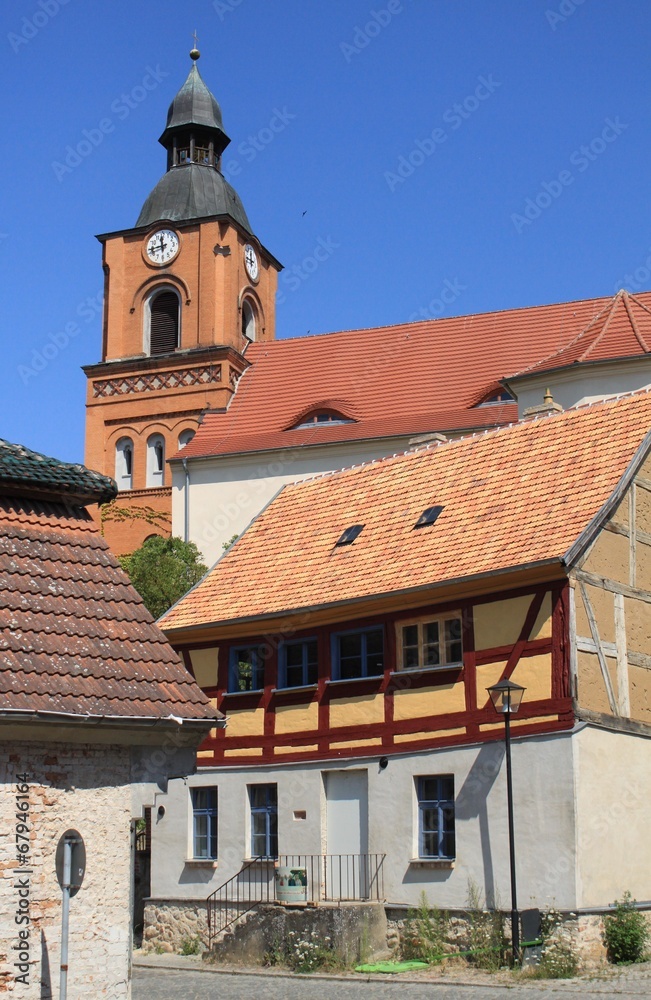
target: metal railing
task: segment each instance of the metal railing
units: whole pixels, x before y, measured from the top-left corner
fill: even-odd
[[[275,872],[277,868],[304,869],[307,877],[305,892],[301,899],[294,897],[293,902],[302,902],[314,905],[320,902],[380,901],[384,899],[384,865],[386,854],[280,855],[275,859],[259,857],[245,864],[241,870],[212,893],[207,900],[208,937],[210,948],[218,935],[260,904],[277,902]]]

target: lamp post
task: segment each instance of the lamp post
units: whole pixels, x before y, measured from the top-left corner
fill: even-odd
[[[505,727],[505,739],[507,774],[507,787],[511,889],[511,921],[513,962],[517,961],[520,949],[520,932],[517,899],[514,833],[514,820],[511,755],[510,716],[518,711],[521,703],[525,688],[509,680],[503,680],[487,689],[496,712],[504,715]]]

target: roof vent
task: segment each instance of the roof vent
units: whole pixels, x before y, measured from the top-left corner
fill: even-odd
[[[419,519],[414,526],[414,529],[420,528],[434,524],[438,517],[444,509],[444,507],[440,505],[436,505],[426,509],[421,515]]]
[[[336,546],[342,546],[352,544],[364,528],[364,524],[357,524],[346,529],[336,543]]]

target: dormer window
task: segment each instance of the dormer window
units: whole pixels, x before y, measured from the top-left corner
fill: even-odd
[[[334,410],[318,410],[312,412],[306,416],[297,424],[292,429],[312,428],[318,424],[328,424],[332,425],[352,423],[351,419]]]
[[[516,402],[515,397],[505,389],[500,389],[481,401],[478,405],[479,406],[497,405],[505,403],[512,403]]]

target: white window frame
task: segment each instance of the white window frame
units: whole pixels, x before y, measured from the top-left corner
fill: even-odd
[[[146,487],[151,488],[160,487],[164,486],[165,478],[165,439],[163,435],[157,432],[149,436],[146,445]],[[159,468],[158,452],[157,447],[162,447],[162,461]]]
[[[127,436],[123,436],[116,442],[115,451],[115,477],[119,492],[120,491],[132,490],[133,486],[134,452],[133,440]],[[128,472],[128,465],[126,455],[127,447],[130,451],[130,462],[131,468]]]
[[[424,615],[413,618],[396,621],[396,647],[397,671],[402,672],[444,671],[463,667],[463,617],[461,612],[456,610],[434,615]],[[436,623],[439,625],[439,647],[446,645],[446,640],[440,638],[445,635],[445,621],[458,620],[461,626],[459,640],[452,640],[461,642],[461,658],[457,660],[446,660],[436,665],[425,665],[425,648],[427,644],[425,636],[425,626]],[[404,655],[403,629],[410,626],[418,626],[418,666],[404,666]]]

